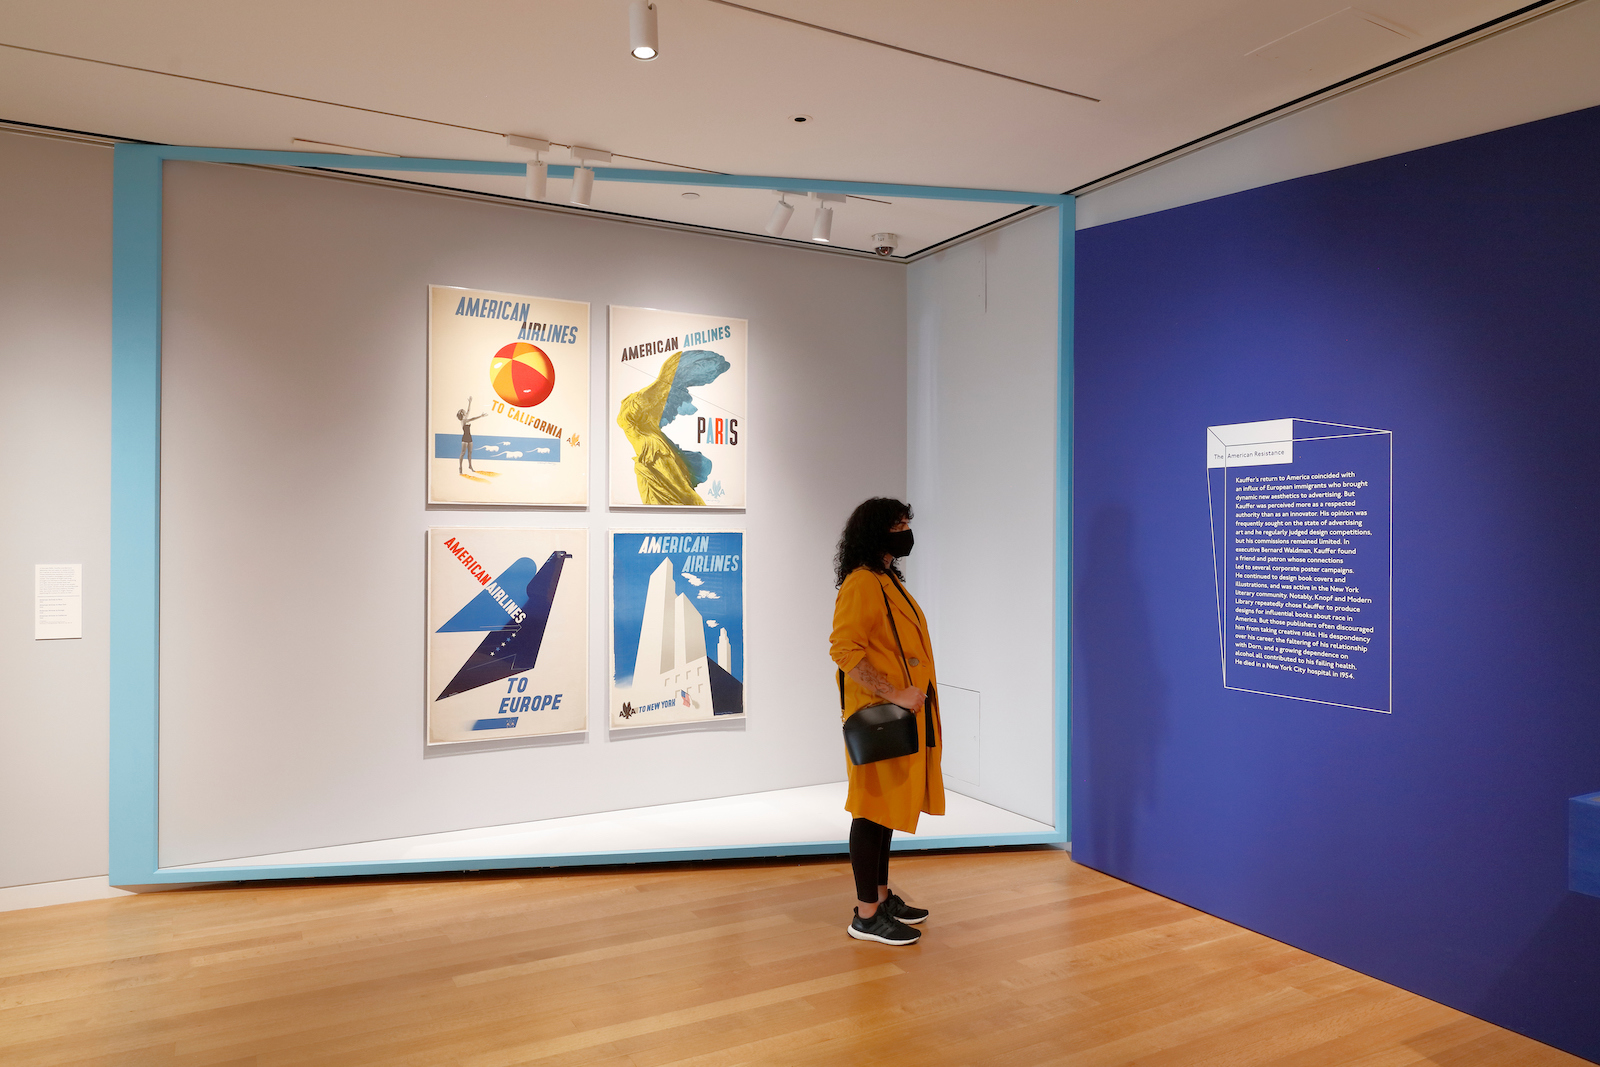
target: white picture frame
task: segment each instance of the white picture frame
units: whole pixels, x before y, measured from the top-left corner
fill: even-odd
[[[609,533],[608,590],[608,723],[612,732],[659,725],[732,720],[746,716],[746,660],[745,531],[741,530],[613,530]]]
[[[748,403],[748,321],[741,318],[611,305],[608,317],[607,364],[608,386],[608,494],[611,507],[744,509],[747,497]]]
[[[428,291],[427,501],[432,504],[587,506],[589,485],[590,305],[584,302],[430,284]]]
[[[586,528],[542,529],[504,527],[431,527],[427,532],[425,716],[426,743],[431,746],[583,732],[588,726],[589,536]]]

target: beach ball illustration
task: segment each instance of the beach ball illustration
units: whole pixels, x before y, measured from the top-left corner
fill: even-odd
[[[514,342],[504,346],[492,357],[490,371],[491,384],[498,396],[509,404],[524,408],[538,405],[550,396],[555,383],[555,374],[553,364],[547,354],[535,345],[524,342]]]

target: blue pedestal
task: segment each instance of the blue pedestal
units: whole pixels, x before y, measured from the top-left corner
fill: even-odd
[[[1569,798],[1569,888],[1575,892],[1600,897],[1600,792]]]

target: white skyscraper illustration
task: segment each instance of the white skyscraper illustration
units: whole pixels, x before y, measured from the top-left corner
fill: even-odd
[[[706,658],[706,651],[704,634],[705,628],[702,616],[694,607],[686,595],[678,594],[674,601],[674,624],[673,635],[676,667]]]
[[[674,586],[671,561],[665,558],[652,575],[648,583],[645,609],[641,627],[635,669],[635,685],[644,679],[671,669],[673,658],[671,635],[673,622],[671,612]]]
[[[731,673],[732,669],[731,658],[731,648],[727,630],[724,626],[721,630],[717,645],[716,662],[725,670]]]
[[[670,559],[664,559],[652,574],[648,584],[632,685],[635,703],[643,704],[648,700],[676,697],[687,692],[692,706],[709,705],[710,697],[704,619],[687,596],[676,592],[675,570]],[[718,650],[720,656],[727,643],[725,630]]]

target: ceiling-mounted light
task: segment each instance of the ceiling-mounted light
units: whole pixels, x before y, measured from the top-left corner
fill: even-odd
[[[528,162],[525,183],[525,199],[544,199],[547,194],[547,166],[538,156],[550,148],[550,142],[546,139],[507,134],[505,138],[506,144],[510,147],[533,152],[535,156],[534,160]]]
[[[591,168],[579,166],[574,168],[572,184],[569,199],[572,204],[583,206],[590,206],[593,188],[594,172]]]
[[[634,58],[643,61],[653,60],[658,54],[657,10],[655,4],[649,0],[632,0],[629,11],[630,51]]]
[[[829,243],[831,236],[831,228],[833,216],[833,210],[830,204],[819,200],[815,213],[811,241],[819,243]]]
[[[786,201],[785,194],[780,193],[780,199],[774,207],[766,226],[766,232],[770,235],[776,237],[781,236],[793,215],[795,207]]]
[[[570,150],[571,155],[580,163],[574,169],[569,201],[573,204],[586,207],[590,205],[595,175],[594,170],[585,164],[596,162],[609,164],[612,160],[612,153],[605,151],[577,146],[573,146]]]

